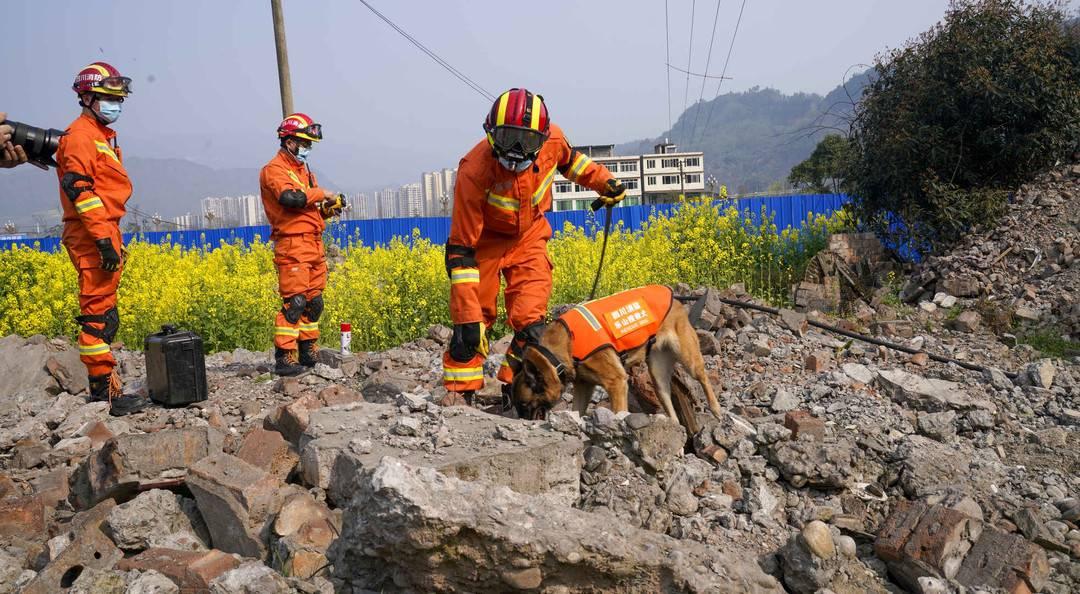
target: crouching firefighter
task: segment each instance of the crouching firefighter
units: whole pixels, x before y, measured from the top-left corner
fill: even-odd
[[[623,185],[605,168],[571,146],[558,126],[551,124],[543,97],[516,87],[497,97],[483,125],[486,136],[461,159],[455,186],[451,228],[445,256],[450,283],[450,309],[454,330],[444,361],[444,385],[449,391],[461,393],[470,404],[475,391],[484,386],[483,363],[487,354],[486,329],[494,325],[501,277],[506,283],[504,298],[509,323],[515,333],[497,377],[503,384],[504,409],[508,406],[509,385],[519,368],[524,344],[538,341],[546,316],[552,288],[552,264],[545,247],[553,232],[544,215],[552,206],[551,187],[557,172],[569,180],[598,192],[606,205],[613,205],[626,197]]]
[[[324,307],[322,294],[327,281],[327,270],[322,233],[325,227],[325,219],[338,215],[346,206],[344,196],[318,187],[315,176],[307,166],[307,159],[313,144],[322,140],[322,127],[305,114],[295,113],[283,119],[277,130],[280,146],[278,153],[262,168],[260,176],[261,199],[270,226],[279,281],[279,293],[283,300],[283,306],[277,314],[274,325],[275,373],[284,376],[298,375],[316,364],[319,333],[318,323]]]
[[[116,295],[124,265],[122,239],[119,223],[126,211],[125,205],[132,193],[132,185],[124,167],[116,133],[109,126],[119,118],[122,104],[131,92],[130,80],[106,62],[94,62],[78,73],[72,86],[78,98],[82,113],[67,129],[66,134],[60,138],[56,154],[63,224],[62,241],[78,275],[80,314],[76,319],[80,326],[78,341],[80,357],[89,375],[89,401],[109,401],[111,415],[122,416],[145,408],[150,402],[140,396],[124,394],[110,345],[116,336],[120,322]]]

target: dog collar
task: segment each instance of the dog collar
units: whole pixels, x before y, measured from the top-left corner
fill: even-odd
[[[537,342],[537,344],[529,345],[534,348],[550,362],[556,371],[560,382],[565,383],[568,370],[567,366],[550,350]]]

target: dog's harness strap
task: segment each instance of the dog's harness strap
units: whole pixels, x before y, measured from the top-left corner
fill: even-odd
[[[560,382],[566,382],[567,368],[564,364],[554,353],[544,346],[538,343],[529,345],[530,347],[535,349],[549,361],[555,369]]]

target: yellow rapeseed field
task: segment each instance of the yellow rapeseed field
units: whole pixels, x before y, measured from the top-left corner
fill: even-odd
[[[726,286],[740,281],[755,295],[774,303],[786,302],[792,282],[801,275],[807,260],[825,245],[829,234],[848,224],[843,212],[830,217],[811,216],[800,230],[779,230],[763,212],[756,226],[749,213],[717,207],[708,202],[687,201],[669,217],[654,217],[642,231],[630,232],[617,226],[611,234],[599,296],[650,283]],[[274,314],[280,306],[271,244],[259,241],[247,246],[226,243],[210,251],[134,242],[127,246],[128,258],[118,297],[122,321],[118,339],[132,348],[141,348],[144,337],[170,322],[200,333],[209,352],[242,347],[259,351],[270,347]],[[354,350],[379,350],[422,336],[433,323],[449,324],[448,299],[449,284],[443,265],[443,247],[414,236],[377,247],[354,244],[343,250],[343,259],[333,260],[325,294],[326,308],[320,323],[326,345],[337,344],[339,322],[351,321]],[[0,252],[0,334],[75,336],[77,308],[76,276],[65,252],[45,253],[27,247]],[[583,230],[567,224],[548,245],[555,266],[552,305],[582,301],[587,297],[600,255],[600,233],[590,238]]]

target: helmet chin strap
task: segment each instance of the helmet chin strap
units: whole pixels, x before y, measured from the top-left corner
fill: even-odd
[[[80,106],[91,111],[98,123],[106,126],[110,123],[103,120],[98,110],[94,109],[94,105],[100,102],[100,96],[94,93],[87,93],[92,96],[89,105],[83,103],[83,99],[81,95],[79,98],[79,102]]]

